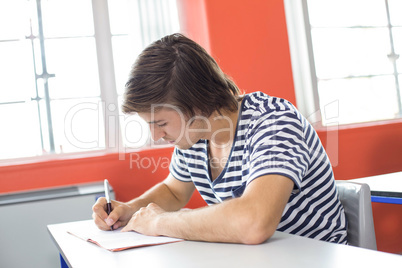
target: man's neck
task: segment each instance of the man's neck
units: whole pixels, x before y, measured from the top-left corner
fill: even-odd
[[[210,145],[216,147],[225,147],[232,144],[235,134],[239,113],[238,109],[232,112],[230,111],[222,111],[221,113],[215,112],[209,117],[209,121],[211,125],[211,131],[207,138],[210,142]]]

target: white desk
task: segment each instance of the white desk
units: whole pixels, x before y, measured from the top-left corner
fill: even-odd
[[[395,172],[397,173],[392,173],[375,176],[349,180],[352,182],[356,182],[365,183],[369,185],[372,197],[372,202],[388,203],[397,204],[402,204],[402,172]]]
[[[67,233],[66,230],[71,223],[48,225],[49,231],[62,255],[70,267],[78,268],[97,267],[117,268],[132,267],[154,267],[158,268],[169,267],[178,268],[182,267],[201,268],[220,267],[279,267],[283,268],[290,267],[326,268],[337,267],[396,267],[402,263],[402,256],[394,254],[380,252],[349,246],[333,244],[278,232],[266,242],[260,245],[250,245],[200,242],[187,241],[155,246],[138,248],[117,252],[110,252],[91,243],[79,239]]]

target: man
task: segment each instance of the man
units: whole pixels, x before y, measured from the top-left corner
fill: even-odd
[[[165,180],[138,197],[127,203],[112,201],[113,210],[108,217],[105,211],[105,200],[100,198],[93,208],[93,219],[100,229],[107,230],[124,226],[123,231],[135,231],[148,235],[162,235],[192,240],[256,244],[266,241],[276,230],[331,242],[347,244],[346,220],[343,208],[337,196],[331,165],[314,129],[289,101],[258,92],[241,96],[238,88],[221,70],[212,57],[196,43],[180,34],[174,34],[158,40],[145,49],[134,64],[126,88],[123,109],[124,113],[136,113],[149,124],[153,140],[163,139],[175,146],[170,167],[170,173]],[[196,188],[209,206],[192,210],[182,210]]]

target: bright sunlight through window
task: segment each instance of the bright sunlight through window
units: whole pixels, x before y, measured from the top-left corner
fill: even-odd
[[[178,14],[175,0],[97,0],[0,0],[0,96],[0,159],[7,159],[104,150],[113,151],[128,147],[139,148],[149,143],[149,129],[135,116],[128,117],[119,113],[124,84],[135,58],[146,45],[163,36],[179,31]]]

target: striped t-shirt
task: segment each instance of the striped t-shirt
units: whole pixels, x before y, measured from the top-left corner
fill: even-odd
[[[283,99],[272,97],[260,92],[256,92],[244,96],[242,103],[233,144],[228,160],[222,172],[215,180],[211,180],[208,158],[208,140],[200,140],[189,149],[183,150],[175,148],[170,167],[170,172],[176,179],[187,182],[192,182],[208,205],[219,203],[229,198],[240,197],[249,183],[254,180],[269,174],[279,174],[290,178],[294,183],[294,189],[286,206],[277,230],[316,239],[338,243],[347,243],[346,226],[346,220],[343,208],[338,197],[331,165],[317,134],[313,128],[291,103]]]

